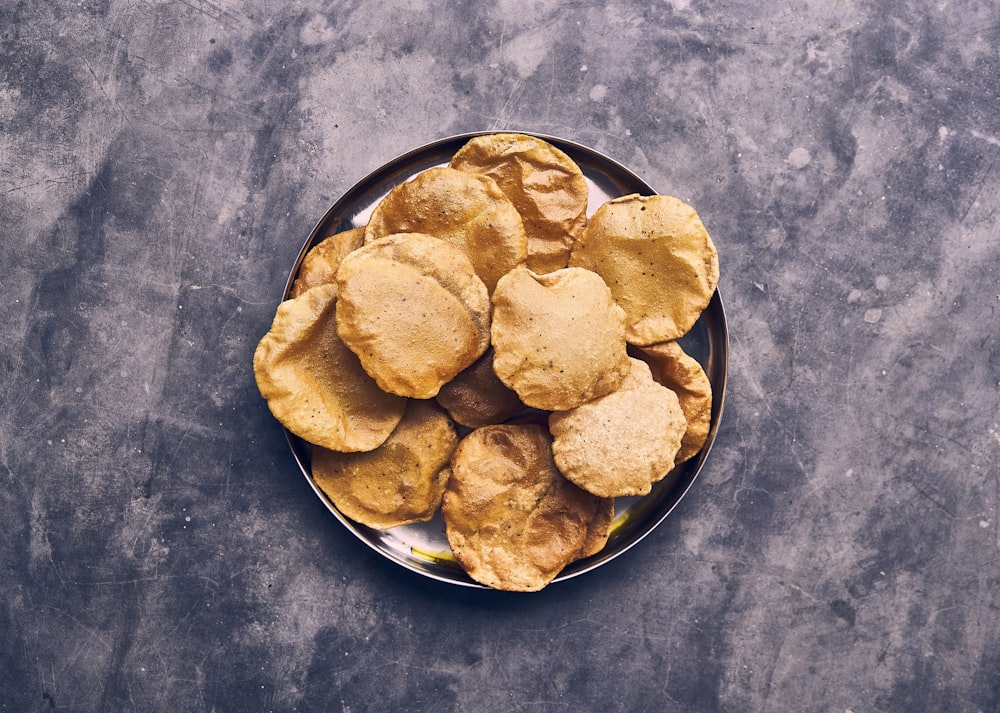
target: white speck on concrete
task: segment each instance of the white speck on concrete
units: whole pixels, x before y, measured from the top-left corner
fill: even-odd
[[[788,163],[795,169],[801,169],[807,166],[811,161],[812,157],[810,152],[803,147],[797,147],[790,152],[787,158]]]

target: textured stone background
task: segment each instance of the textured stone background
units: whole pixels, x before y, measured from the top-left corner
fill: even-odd
[[[881,711],[1000,711],[1000,110],[1000,8],[992,1],[722,0],[436,3],[413,1],[117,0],[33,3],[4,0],[0,19],[0,710],[19,711]],[[251,378],[251,354],[275,309],[288,270],[315,221],[352,183],[399,153],[443,136],[478,129],[532,129],[592,145],[698,209],[719,246],[732,349],[725,419],[707,467],[679,509],[638,547],[598,571],[526,597],[460,590],[414,576],[368,551],[329,515],[304,483]]]

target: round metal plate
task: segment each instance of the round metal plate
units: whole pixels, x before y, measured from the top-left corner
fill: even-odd
[[[596,555],[569,564],[554,581],[558,582],[586,573],[624,553],[657,527],[672,511],[696,479],[708,455],[717,432],[723,408],[728,361],[728,331],[721,296],[717,291],[693,329],[679,341],[687,353],[701,363],[713,387],[711,424],[707,442],[698,455],[674,469],[666,478],[655,484],[648,496],[616,499],[614,528],[606,547]],[[466,575],[450,553],[440,515],[429,522],[379,531],[348,520],[321,491],[311,477],[309,445],[286,430],[291,451],[309,485],[343,526],[375,551],[403,567],[436,580],[469,587],[484,588]],[[366,225],[373,208],[390,189],[429,168],[445,164],[471,138],[489,131],[452,136],[416,149],[394,159],[351,187],[323,216],[305,242],[286,283],[283,296],[286,300],[305,254],[322,239],[337,232]],[[618,162],[588,147],[545,134],[533,134],[561,149],[581,167],[589,186],[588,216],[609,199],[633,193],[653,195],[653,188]]]

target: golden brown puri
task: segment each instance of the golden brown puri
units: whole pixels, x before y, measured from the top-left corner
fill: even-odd
[[[366,243],[394,233],[414,232],[428,234],[442,239],[461,249],[471,260],[477,274],[491,292],[499,278],[510,269],[525,262],[527,254],[527,242],[521,217],[512,203],[490,177],[437,166],[422,172],[409,181],[396,186],[376,205],[366,228],[365,239]]]
[[[548,142],[535,137],[513,133],[499,133],[473,137],[455,154],[449,165],[458,170],[486,175],[494,179],[502,191],[509,197],[521,216],[527,238],[527,267],[538,273],[550,272],[567,266],[571,247],[585,225],[588,200],[588,186],[581,169],[568,155]]]
[[[630,343],[644,345],[675,339],[688,332],[710,301],[719,280],[719,266],[716,248],[695,210],[678,199],[667,196],[641,196],[633,194],[606,202],[594,214],[572,250],[569,265],[593,270],[604,278],[617,302],[627,313],[627,338]]]
[[[631,359],[631,372],[619,390],[570,410],[549,414],[549,429],[553,438],[552,448],[556,465],[565,477],[586,491],[602,497],[648,495],[652,485],[665,477],[672,468],[686,427],[686,422],[676,394],[653,380],[648,366],[640,360]]]
[[[519,266],[500,279],[493,295],[494,312],[491,331],[494,350],[494,372],[529,406],[545,410],[569,409],[614,390],[629,371],[625,337],[625,314],[615,303],[607,286],[597,274],[580,268],[566,268],[542,275]]]
[[[613,501],[585,493],[560,475],[553,464],[549,435],[542,425],[492,425],[477,429],[461,440],[451,459],[451,472],[442,503],[442,513],[450,546],[457,560],[473,580],[493,588],[514,591],[536,591],[547,585],[571,562],[599,551],[607,541],[613,516]]]
[[[260,391],[275,418],[294,434],[314,444],[337,451],[366,451],[377,447],[388,437],[403,415],[406,399],[383,392],[363,369],[358,359],[337,334],[334,317],[337,289],[335,284],[316,287],[279,305],[270,329],[260,341],[254,353],[254,374]]]
[[[461,425],[472,428],[501,423],[526,408],[515,392],[508,388],[496,375],[493,369],[493,349],[488,349],[484,355],[441,388],[436,398],[454,420]]]
[[[383,529],[430,520],[439,508],[448,474],[448,462],[459,440],[452,423],[442,409],[429,401],[409,400],[402,420],[385,442],[374,450],[363,453],[342,453],[320,448],[313,448],[311,470],[314,481],[341,513],[352,520],[372,528]]]
[[[338,334],[359,358],[362,365],[384,391],[404,396],[423,399],[434,397],[440,388],[482,355],[489,346],[490,304],[486,287],[476,275],[471,262],[461,250],[440,239],[416,233],[391,235],[368,243],[346,256],[336,276],[339,291],[336,321]]]
[[[312,287],[333,283],[338,268],[344,257],[363,244],[364,228],[360,227],[336,233],[325,238],[310,249],[303,258],[289,294],[293,299]]]
[[[710,429],[713,393],[710,381],[699,362],[688,355],[675,340],[654,345],[635,348],[637,355],[649,365],[653,379],[676,393],[687,422],[687,427],[674,463],[679,464],[688,460],[699,452],[706,442]]]

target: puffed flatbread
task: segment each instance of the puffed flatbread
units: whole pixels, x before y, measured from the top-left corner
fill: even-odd
[[[555,463],[565,477],[586,491],[601,497],[639,496],[648,494],[653,484],[663,479],[673,467],[687,424],[676,394],[653,380],[648,366],[640,360],[631,359],[631,374],[617,391],[570,410],[549,414],[549,429],[553,438],[552,446]]]
[[[470,366],[442,387],[436,398],[458,424],[471,428],[475,428],[487,425],[501,423],[524,410],[525,406],[514,391],[505,385],[496,375],[493,369],[493,351],[489,348],[486,353]]]
[[[713,394],[710,381],[698,361],[686,354],[679,343],[672,341],[644,347],[636,347],[639,358],[647,362],[651,370],[653,379],[676,393],[688,424],[675,462],[679,464],[688,460],[699,452],[707,440],[710,429]]]
[[[608,540],[613,514],[613,501],[588,494],[565,479],[556,469],[552,459],[549,433],[540,425],[493,425],[474,430],[461,440],[451,460],[451,472],[441,504],[448,542],[457,560],[473,580],[493,588],[514,591],[536,591],[547,585],[571,562],[600,551]]]
[[[428,234],[442,239],[461,249],[470,259],[477,273],[491,292],[499,278],[512,268],[525,262],[527,255],[527,240],[520,214],[495,181],[487,176],[469,173],[446,167],[435,167],[420,173],[411,180],[396,186],[376,205],[366,227],[365,242],[370,242],[394,233],[412,232]]]
[[[495,133],[472,138],[453,156],[449,167],[490,176],[511,200],[522,218],[527,239],[527,267],[538,273],[550,272],[567,266],[571,248],[577,236],[585,226],[588,201],[588,186],[580,167],[564,152],[543,139],[517,133]]]
[[[646,345],[676,339],[689,331],[710,301],[719,280],[719,265],[717,251],[699,216],[692,207],[673,197],[660,195],[644,196],[634,194],[608,201],[598,208],[573,248],[568,264],[593,270],[602,276],[628,317],[627,338],[631,344]]]
[[[315,482],[342,514],[355,521],[372,528],[383,529],[430,520],[439,509],[448,475],[448,464],[458,441],[452,422],[440,407],[428,401],[409,400],[403,418],[385,442],[374,450],[363,453],[341,453],[318,448],[312,452],[311,474]]]
[[[434,397],[442,386],[480,357],[489,346],[490,302],[485,285],[477,276],[470,261],[462,251],[441,239],[417,233],[393,234],[366,244],[345,257],[336,276],[339,293],[336,314],[337,332],[383,390],[406,397],[425,399]]]
[[[625,314],[615,303],[607,286],[596,273],[580,268],[565,268],[541,276],[524,267],[518,267],[500,279],[492,297],[494,308],[491,331],[494,350],[494,372],[529,406],[545,410],[566,410],[612,391],[618,386],[629,370],[625,333]]]
[[[333,283],[338,268],[345,256],[362,245],[364,240],[364,227],[338,232],[325,238],[310,249],[304,257],[289,294],[293,298],[298,296],[310,288],[320,285]]]
[[[365,371],[357,357],[338,336],[334,316],[337,299],[337,285],[330,284],[316,287],[279,305],[270,330],[259,342],[254,355],[254,374],[260,391],[275,418],[294,434],[311,443],[339,451],[366,451],[377,447],[388,437],[404,414],[405,398],[385,393]]]

